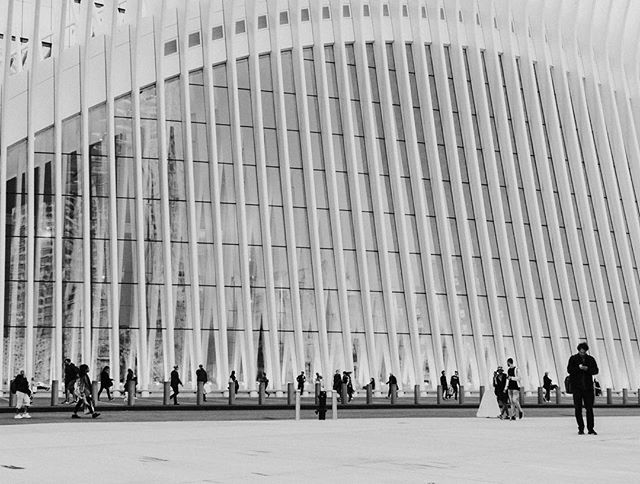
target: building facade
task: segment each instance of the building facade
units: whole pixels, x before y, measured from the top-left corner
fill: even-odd
[[[637,48],[640,14],[635,3],[574,0],[160,0],[94,1],[4,0],[0,116],[0,250],[3,342],[0,348],[0,382],[3,388],[20,367],[37,380],[61,379],[63,357],[89,364],[94,374],[108,364],[116,381],[132,367],[143,390],[154,390],[177,363],[185,381],[193,381],[198,364],[204,364],[217,388],[225,388],[230,370],[235,370],[244,389],[255,389],[257,375],[264,370],[275,388],[283,388],[301,371],[330,378],[336,369],[352,372],[357,387],[395,373],[402,388],[434,389],[441,371],[457,371],[467,389],[490,384],[493,369],[513,356],[528,390],[539,386],[546,370],[559,382],[577,342],[587,341],[600,365],[600,384],[618,389],[639,387],[640,279],[640,216],[636,186],[640,187],[640,99]]]

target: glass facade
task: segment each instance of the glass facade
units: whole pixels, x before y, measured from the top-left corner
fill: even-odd
[[[608,125],[590,93],[591,80],[525,53],[507,53],[487,45],[468,45],[454,38],[392,39],[382,36],[367,15],[325,17],[332,39],[317,31],[304,36],[300,24],[325,11],[303,8],[304,15],[259,22],[261,31],[282,40],[279,50],[266,50],[257,43],[258,28],[250,22],[241,30],[225,25],[209,44],[241,45],[249,52],[232,60],[209,62],[199,40],[211,39],[204,29],[197,43],[178,38],[175,48],[155,52],[156,82],[139,86],[132,76],[129,91],[117,94],[103,86],[102,102],[88,104],[78,91],[79,111],[9,145],[6,153],[3,340],[2,387],[19,368],[27,367],[36,380],[59,379],[63,356],[97,369],[110,364],[119,376],[134,367],[143,389],[157,389],[175,363],[190,383],[200,362],[205,365],[217,388],[226,388],[228,372],[235,370],[243,389],[255,389],[258,372],[266,371],[275,387],[282,390],[301,371],[329,376],[337,369],[352,371],[357,387],[396,374],[403,390],[418,384],[433,390],[441,370],[458,371],[467,389],[488,384],[491,370],[512,356],[521,367],[527,389],[538,387],[545,370],[561,381],[568,358],[579,341],[587,340],[601,365],[601,385],[637,388],[638,337],[640,312],[638,264],[640,220],[629,159],[614,146],[617,127]],[[413,20],[390,8],[391,23],[434,27],[449,21],[417,15]],[[345,25],[374,25],[372,38],[357,30],[343,41]],[[129,55],[137,58],[132,38]]]

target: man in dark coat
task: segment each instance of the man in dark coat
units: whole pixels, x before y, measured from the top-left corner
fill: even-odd
[[[333,377],[333,385],[332,387],[333,391],[338,395],[344,403],[344,397],[342,394],[342,378],[339,370],[336,370],[336,371]]]
[[[458,396],[459,378],[458,373],[456,370],[451,378],[450,382],[453,392],[454,399],[457,400]]]
[[[179,405],[177,400],[177,396],[179,393],[179,385],[183,385],[180,379],[179,374],[177,370],[179,365],[175,365],[173,370],[170,376],[170,384],[173,394],[169,397],[174,399],[174,405]]]
[[[197,382],[203,382],[203,401],[206,401],[206,391],[204,387],[204,386],[208,381],[208,375],[202,364],[200,364],[198,370],[196,370],[196,378]]]
[[[297,383],[297,387],[301,395],[303,395],[302,394],[304,390],[304,385],[306,381],[306,379],[304,371],[303,370],[297,378],[296,377]]]
[[[545,372],[543,379],[543,387],[545,390],[545,398],[546,402],[550,402],[550,392],[553,390],[557,390],[559,386],[552,383],[552,379],[548,376],[548,372]]]
[[[65,403],[76,403],[75,401],[74,388],[74,384],[77,379],[79,375],[78,368],[73,364],[69,358],[64,359],[64,372],[65,394]],[[74,397],[74,401],[72,402],[70,401],[70,397]]]
[[[396,395],[397,397],[398,386],[397,382],[397,378],[392,374],[390,374],[389,377],[388,381],[385,383],[389,386],[388,390],[388,394],[386,398],[390,398],[392,393],[392,385],[395,385],[395,389]]]
[[[440,380],[440,382],[442,390],[443,399],[447,399],[451,397],[450,396],[448,389],[448,384],[445,372],[445,370],[442,370]]]
[[[598,435],[594,429],[594,415],[593,411],[594,393],[593,376],[598,374],[599,370],[595,359],[591,356],[586,354],[589,348],[587,344],[583,342],[577,346],[578,353],[570,357],[567,368],[573,393],[575,416],[577,422],[579,434],[584,434],[584,422],[582,414],[582,406],[586,409],[587,427],[588,433],[592,435]]]

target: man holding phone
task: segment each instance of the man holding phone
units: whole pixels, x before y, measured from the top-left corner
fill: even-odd
[[[584,434],[584,422],[582,414],[582,407],[584,406],[586,413],[588,434],[593,435],[598,435],[594,429],[594,416],[593,412],[594,396],[594,392],[593,375],[597,375],[599,371],[596,361],[592,356],[586,354],[589,349],[587,343],[582,342],[577,347],[578,353],[570,357],[567,369],[573,391],[573,396],[575,415],[578,426],[578,434]]]

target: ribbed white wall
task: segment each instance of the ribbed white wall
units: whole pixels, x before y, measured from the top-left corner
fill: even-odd
[[[602,369],[601,384],[615,388],[640,387],[638,334],[640,330],[640,217],[637,192],[640,185],[640,59],[637,48],[640,7],[633,0],[415,0],[399,1],[211,0],[105,1],[103,7],[65,0],[54,10],[47,0],[35,0],[28,33],[16,16],[18,0],[5,0],[0,17],[4,31],[0,109],[0,265],[7,268],[0,276],[0,315],[4,329],[0,355],[0,382],[4,386],[20,365],[40,379],[61,379],[61,359],[71,353],[95,367],[109,363],[117,381],[124,366],[134,366],[143,390],[152,389],[157,341],[161,341],[161,379],[176,362],[190,381],[199,363],[207,364],[218,387],[225,387],[229,371],[236,368],[246,388],[254,389],[259,355],[274,387],[281,388],[301,369],[322,372],[327,380],[336,368],[356,372],[358,385],[393,372],[403,385],[436,385],[440,371],[460,371],[462,383],[472,388],[489,383],[491,370],[511,355],[521,368],[527,388],[538,386],[545,370],[560,381],[577,342],[587,340]],[[76,350],[64,345],[65,209],[63,199],[63,119],[80,113],[81,243],[73,245],[82,276],[82,304],[75,317],[82,325]],[[159,266],[148,258],[144,224],[146,211],[141,89],[156,84],[161,285],[147,284]],[[103,104],[106,113],[107,219],[106,259],[93,260],[90,109]],[[37,228],[38,134],[53,126],[53,250],[51,303],[40,298],[46,280],[40,272],[46,242]],[[130,94],[135,234],[133,261],[126,261],[120,235],[128,223],[116,197],[122,183],[116,153],[116,103]],[[207,140],[212,258],[203,265],[200,246],[203,219],[192,123],[190,72],[202,71]],[[184,219],[176,220],[171,194],[172,151],[167,106],[173,100],[163,81],[177,76],[179,88],[185,199]],[[239,275],[238,303],[229,299],[223,225],[223,162],[232,161]],[[225,63],[230,120],[231,160],[218,159],[219,148],[227,141],[218,138],[213,66]],[[135,338],[123,335],[120,279],[130,262],[135,279]],[[254,153],[246,154],[243,136],[241,77],[236,60],[247,58]],[[102,319],[91,271],[110,274],[107,337],[92,322]],[[270,197],[277,182],[282,205],[286,258],[277,258]],[[261,255],[265,312],[255,322],[254,250]],[[291,328],[282,332],[282,293],[275,274],[286,264]],[[291,52],[297,125],[291,125],[283,54]],[[269,53],[274,106],[265,106],[261,54]],[[308,237],[313,299],[303,294],[305,256],[297,247]],[[257,203],[247,200],[246,157],[255,159]],[[20,183],[26,183],[12,214],[7,212],[8,180]],[[277,151],[268,151],[264,115],[274,111]],[[184,261],[172,242],[176,225],[182,228],[188,257]],[[316,99],[323,157],[321,167],[312,129]],[[299,131],[301,160],[296,160],[287,139],[291,129]],[[302,189],[307,225],[300,228],[294,201]],[[27,148],[19,166],[12,149],[25,139]],[[53,321],[42,323],[37,315],[49,303]],[[269,177],[273,157],[278,158],[278,180]],[[50,56],[40,45],[44,34],[53,45]],[[28,45],[11,40],[11,34],[30,38]],[[177,52],[167,55],[164,48],[175,39]],[[189,282],[177,289],[173,272]],[[221,27],[224,38],[212,40],[214,28]],[[301,164],[302,178],[292,176],[296,162]],[[307,72],[308,51],[313,54],[313,71]],[[251,240],[258,223],[259,247]]]

